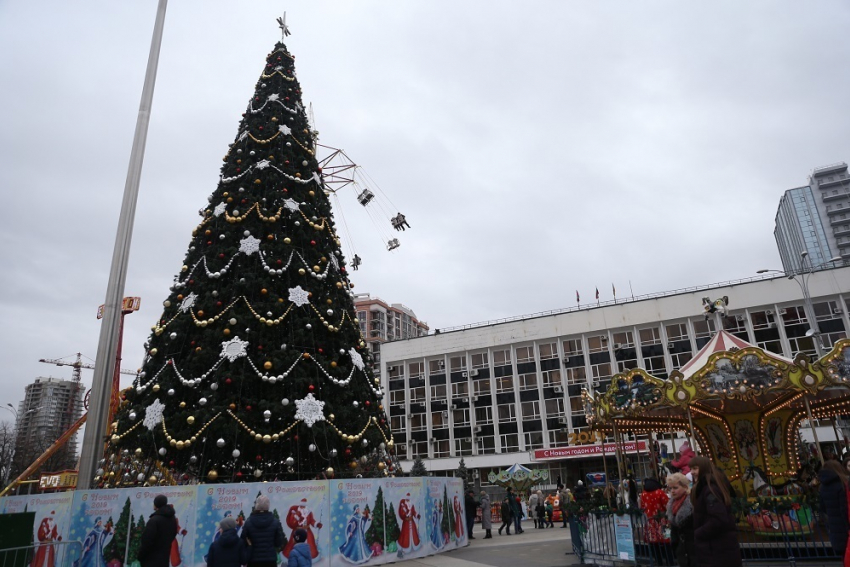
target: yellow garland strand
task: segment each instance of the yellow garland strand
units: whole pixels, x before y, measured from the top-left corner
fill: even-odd
[[[293,77],[289,77],[285,75],[281,72],[277,70],[275,70],[275,71],[268,75],[264,74],[261,75],[261,78],[266,79],[273,77],[276,74],[280,75],[282,78],[286,80],[291,82],[297,80]]]
[[[269,138],[264,140],[257,138],[249,132],[248,135],[253,141],[261,145],[267,144],[271,142],[279,136],[281,132],[279,131]]]

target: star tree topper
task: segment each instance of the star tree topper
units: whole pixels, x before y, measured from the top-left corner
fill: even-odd
[[[324,401],[320,401],[315,399],[311,392],[305,398],[295,401],[297,409],[295,415],[295,419],[304,422],[308,427],[312,427],[314,423],[325,420],[323,413]]]

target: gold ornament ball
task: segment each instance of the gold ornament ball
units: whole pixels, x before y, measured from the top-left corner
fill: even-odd
[[[298,270],[299,275],[305,275],[306,273],[305,269],[302,268]]]
[[[388,449],[393,449],[394,447],[394,441],[391,440],[387,442],[386,445]]]
[[[229,336],[231,332],[230,331],[228,328],[226,328],[223,330],[223,334],[226,336]]]
[[[185,445],[183,441],[178,441],[176,445],[177,450],[181,450],[184,449]]]
[[[154,348],[150,350],[150,354],[153,356],[155,356],[156,355],[158,351],[157,348]]]
[[[291,243],[291,239],[288,237],[284,238],[284,244],[289,244]]]
[[[380,383],[380,379],[378,378],[374,378],[374,383],[377,385],[381,384]]]
[[[189,269],[187,265],[183,265],[181,268],[181,272],[185,272]],[[208,230],[207,232],[209,232]]]
[[[154,392],[158,392],[160,391],[160,387],[159,384],[155,384],[152,388],[153,393]]]
[[[187,418],[187,423],[190,425],[194,424],[195,420],[194,416],[190,416],[188,417]]]
[[[349,465],[351,469],[355,469],[358,467],[358,463],[356,460],[352,460]]]
[[[268,361],[266,361],[263,366],[265,370],[270,370],[273,366],[272,362]]]
[[[117,435],[112,435],[111,439],[112,443],[117,443],[120,439],[121,438]]]
[[[143,452],[141,448],[137,448],[135,451],[135,453],[137,456],[141,456]]]
[[[156,477],[154,476],[150,476],[148,480],[148,481],[151,485],[155,485],[158,482]]]
[[[172,438],[169,442],[170,446],[176,448],[177,444],[177,440]]]
[[[312,190],[310,191],[308,192],[310,193],[308,193],[310,197],[314,197],[315,196],[315,192]]]
[[[334,421],[335,417],[335,415],[330,413],[328,417],[329,421]]]
[[[268,292],[268,290],[264,288],[260,290],[261,295],[266,295]]]
[[[342,282],[337,282],[336,285],[337,288],[340,289],[344,286],[343,285]]]
[[[182,409],[186,407],[186,403],[183,401],[181,401],[179,405],[180,408]]]
[[[329,306],[330,305],[333,303],[332,300],[333,299],[327,299],[326,302]]]
[[[378,462],[377,467],[380,470],[384,470],[384,469],[386,466],[384,462],[383,461],[379,461],[381,462]]]
[[[213,470],[210,470],[207,475],[207,477],[210,481],[214,481],[218,479],[218,475],[217,471]]]
[[[313,266],[313,271],[319,273],[321,269],[320,266],[316,265]]]
[[[332,361],[331,363],[331,367],[334,368],[338,367],[337,366],[337,362],[336,361]]]
[[[265,434],[262,439],[264,443],[268,444],[272,442],[272,438],[271,435]]]
[[[331,478],[333,478],[335,472],[333,467],[328,467],[326,470],[327,475]]]

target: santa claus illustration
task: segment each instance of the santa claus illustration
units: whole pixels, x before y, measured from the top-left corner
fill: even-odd
[[[464,532],[464,515],[459,497],[457,494],[453,498],[453,507],[455,519],[455,537],[459,540],[463,538]]]
[[[30,567],[54,567],[55,563],[55,548],[53,542],[62,540],[55,521],[55,511],[51,511],[40,523],[37,533],[38,544],[36,553]]]
[[[314,525],[319,531],[323,527],[322,523],[317,523],[312,512],[307,506],[307,499],[303,498],[298,505],[291,506],[286,517],[286,524],[291,530],[288,540],[283,552],[283,555],[288,559],[291,551],[296,542],[294,538],[294,531],[299,528],[304,529],[307,533],[307,542],[310,548],[312,559],[316,559],[320,554],[312,528]]]
[[[175,515],[175,520],[177,523],[177,535],[182,537],[177,537],[171,542],[170,561],[171,567],[177,567],[183,563],[181,554],[182,542],[185,537],[188,533],[186,529],[182,528],[177,517]],[[178,539],[180,539],[180,543],[178,545]]]
[[[421,544],[419,535],[417,521],[421,518],[410,498],[409,492],[399,503],[398,508],[398,515],[401,522],[400,536],[397,541],[399,549],[399,556],[402,557],[404,552],[410,552],[419,549]]]

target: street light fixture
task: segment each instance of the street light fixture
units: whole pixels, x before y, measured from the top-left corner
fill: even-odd
[[[804,335],[811,338],[818,358],[822,358],[824,347],[821,340],[821,334],[817,324],[813,306],[808,286],[808,281],[815,269],[843,259],[838,255],[816,266],[812,266],[807,250],[800,253],[802,269],[797,273],[790,273],[783,271],[771,269],[761,269],[756,272],[762,274],[772,272],[785,274],[789,280],[793,280],[800,286],[804,299],[804,311],[809,328]],[[819,458],[823,465],[824,459],[810,407],[808,396],[803,396],[808,419],[812,432]],[[805,267],[808,262],[808,268]]]

